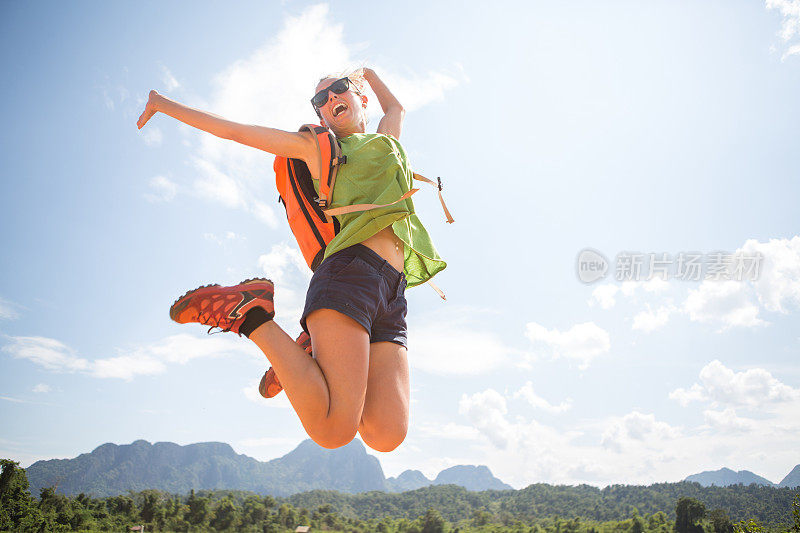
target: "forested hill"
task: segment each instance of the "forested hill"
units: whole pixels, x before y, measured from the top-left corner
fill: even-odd
[[[277,496],[284,496],[304,491],[323,488],[347,492],[359,492],[385,489],[385,477],[377,458],[367,454],[361,441],[354,441],[347,446],[334,450],[324,450],[309,440],[303,442],[295,450],[280,458],[265,463],[237,453],[226,443],[200,443],[183,446],[167,442],[152,444],[142,439],[127,445],[104,444],[93,451],[73,459],[38,461],[26,470],[33,494],[43,488],[58,485],[59,492],[70,494],[84,493],[102,497],[150,489],[182,494],[194,489],[236,489]]]
[[[781,487],[786,487],[790,488],[795,487],[800,487],[800,465],[797,465],[780,483],[778,486]]]
[[[361,441],[355,440],[346,446],[335,450],[325,450],[308,439],[285,456],[266,462],[236,453],[229,444],[209,442],[182,446],[168,442],[152,444],[142,439],[127,445],[106,444],[76,458],[39,461],[27,468],[27,474],[33,494],[38,494],[43,487],[57,486],[60,493],[71,495],[83,493],[103,497],[151,489],[180,494],[195,490],[225,489],[250,491],[265,495],[284,496],[317,489],[334,490],[347,493],[374,491],[401,491],[428,485],[450,483],[476,490],[512,488],[493,476],[486,466],[456,466],[441,472],[433,482],[423,476],[404,473],[398,478],[386,479],[378,459],[368,454]]]
[[[430,480],[417,470],[406,470],[396,478],[387,478],[386,483],[387,489],[391,492],[403,492],[433,485],[442,485],[451,484],[460,486],[472,491],[493,490],[509,490],[514,488],[504,483],[492,475],[491,471],[485,466],[458,465],[441,471],[434,480]]]
[[[424,514],[430,507],[439,510],[444,518],[453,522],[472,517],[476,512],[487,511],[497,516],[507,515],[516,519],[528,519],[557,516],[563,519],[582,518],[601,521],[620,520],[637,514],[641,516],[664,512],[671,520],[675,520],[675,504],[681,497],[691,497],[703,502],[708,510],[724,509],[734,521],[751,518],[770,523],[789,523],[792,497],[797,493],[796,489],[737,485],[726,487],[704,487],[696,483],[680,482],[655,484],[648,486],[611,486],[601,489],[587,485],[575,486],[556,486],[545,484],[536,484],[520,490],[472,492],[452,485],[428,487],[398,494],[372,492],[363,494],[345,494],[328,491],[315,491],[294,495],[286,499],[292,506],[314,509],[327,504],[345,516],[366,520],[384,516],[412,518]]]
[[[747,470],[736,472],[726,467],[716,471],[706,471],[701,473],[688,476],[685,481],[699,483],[704,486],[709,486],[713,485],[722,486],[726,486],[738,484],[747,485],[754,483],[758,485],[771,486],[775,486],[772,482]]]

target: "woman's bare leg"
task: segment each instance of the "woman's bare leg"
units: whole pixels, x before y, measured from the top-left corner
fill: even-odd
[[[409,422],[409,398],[410,394],[409,371],[406,348],[392,342],[378,342],[370,345],[368,377],[364,407],[358,430],[365,443],[376,451],[387,452],[394,450],[405,440]]]
[[[321,446],[328,448],[340,447],[350,442],[355,435],[361,419],[367,387],[370,352],[369,335],[363,327],[350,317],[331,309],[320,309],[308,315],[306,322],[312,340],[313,358],[309,357],[274,321],[266,322],[250,334],[249,338],[255,342],[264,353],[274,368],[288,397],[308,435]]]

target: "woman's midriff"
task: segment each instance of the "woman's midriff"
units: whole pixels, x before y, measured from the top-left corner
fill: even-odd
[[[371,249],[384,259],[394,268],[399,272],[403,272],[404,268],[404,242],[396,236],[390,225],[377,233],[361,242],[361,244]]]

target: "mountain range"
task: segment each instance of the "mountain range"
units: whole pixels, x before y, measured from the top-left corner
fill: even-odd
[[[38,494],[41,488],[57,485],[59,492],[70,495],[82,493],[103,497],[148,489],[157,489],[172,493],[186,493],[191,490],[216,489],[246,490],[276,496],[286,496],[316,489],[333,490],[348,493],[356,493],[372,491],[401,492],[431,485],[454,484],[476,491],[492,489],[504,490],[513,488],[495,478],[486,466],[455,466],[440,472],[434,480],[427,479],[421,472],[408,470],[396,478],[386,479],[378,459],[368,454],[361,441],[356,440],[341,448],[329,450],[320,447],[310,440],[304,441],[285,456],[265,462],[235,452],[230,445],[217,442],[199,443],[183,446],[169,442],[150,443],[142,439],[126,445],[104,444],[90,452],[71,459],[56,459],[36,462],[26,469],[32,494]]]
[[[230,445],[218,442],[198,443],[184,446],[169,442],[150,443],[142,439],[126,445],[104,444],[92,451],[72,459],[56,459],[36,462],[26,469],[32,493],[37,495],[40,489],[55,485],[63,494],[76,495],[82,492],[102,497],[149,489],[184,494],[191,490],[218,489],[243,490],[276,496],[287,496],[317,489],[338,491],[352,494],[373,491],[400,493],[435,485],[457,485],[472,491],[497,490],[513,490],[510,486],[497,479],[486,466],[459,465],[443,470],[432,480],[417,470],[407,470],[396,477],[386,478],[377,458],[368,454],[361,441],[356,440],[341,448],[329,450],[320,447],[310,440],[305,440],[283,457],[264,462],[235,452]],[[696,482],[705,487],[754,484],[772,487],[800,487],[800,465],[797,465],[778,485],[747,470],[736,472],[727,468],[690,475],[684,481]]]
[[[759,485],[783,488],[784,487],[792,488],[800,486],[800,465],[797,465],[780,483],[776,484],[747,470],[743,470],[736,472],[728,468],[724,468],[714,471],[707,471],[686,477],[685,481],[692,482],[696,482],[705,487],[714,486],[727,486],[740,484],[745,485],[755,484]]]

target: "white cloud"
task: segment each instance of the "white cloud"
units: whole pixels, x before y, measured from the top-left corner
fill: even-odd
[[[275,213],[267,204],[259,200],[253,200],[252,204],[250,207],[250,211],[258,220],[271,227],[276,227],[278,223]]]
[[[591,305],[596,302],[604,309],[611,309],[616,303],[616,294],[619,290],[619,286],[614,284],[604,284],[596,287],[592,292],[592,296],[588,303]]]
[[[305,274],[308,281],[311,277],[311,273],[300,250],[295,246],[290,245],[284,242],[272,246],[269,252],[258,257],[258,265],[271,280],[276,283],[284,283],[293,272],[301,272]]]
[[[42,383],[40,383],[33,387],[32,392],[37,393],[48,393],[52,390],[50,386],[46,384]]]
[[[238,234],[232,231],[227,231],[223,234],[219,235],[212,233],[204,233],[203,237],[207,240],[214,242],[219,245],[223,245],[230,242],[237,241],[242,241],[247,240],[245,236]]]
[[[195,192],[201,196],[207,199],[218,202],[229,208],[235,208],[246,207],[247,203],[245,199],[247,195],[238,182],[228,175],[219,170],[216,165],[208,161],[198,158],[194,160],[195,166],[203,176],[194,182]]]
[[[671,298],[667,298],[663,304],[648,301],[647,309],[639,312],[633,319],[633,328],[645,331],[651,331],[666,324],[674,312],[682,312],[692,321],[720,326],[718,333],[733,327],[757,327],[769,324],[762,317],[762,311],[788,313],[800,305],[800,235],[791,238],[769,239],[766,243],[750,238],[732,254],[731,270],[736,266],[738,258],[743,263],[744,271],[740,277],[733,269],[727,273],[734,279],[724,280],[703,280],[696,288],[688,290],[686,298],[679,307],[673,306]],[[665,292],[676,284],[657,278],[647,281],[627,281],[620,284],[605,284],[595,288],[589,301],[590,305],[599,304],[604,310],[614,307],[620,294],[633,299],[642,291],[655,294]],[[753,272],[745,271],[753,260],[756,268]]]
[[[642,281],[630,280],[619,283],[608,283],[598,286],[593,290],[592,295],[588,302],[590,305],[599,304],[601,308],[606,309],[613,308],[616,304],[616,298],[619,293],[630,299],[636,298],[637,293],[643,291],[646,293],[661,293],[667,291],[670,287],[670,283],[658,277],[652,279]]]
[[[736,326],[751,327],[767,324],[758,317],[759,308],[751,299],[752,290],[746,282],[730,280],[726,281],[718,281],[706,280],[701,283],[698,289],[690,290],[683,306],[684,311],[692,321],[707,323],[721,323],[722,327],[720,331]]]
[[[703,422],[695,427],[676,426],[655,414],[634,410],[626,415],[601,419],[594,418],[563,423],[558,428],[510,414],[508,399],[492,388],[479,393],[462,395],[458,410],[478,433],[479,439],[472,438],[469,446],[465,446],[461,463],[485,464],[501,479],[519,488],[533,481],[561,484],[589,483],[602,485],[612,483],[643,484],[666,481],[677,481],[690,474],[723,466],[752,467],[754,457],[765,454],[762,464],[782,476],[796,461],[796,450],[800,444],[800,425],[797,415],[800,404],[798,400],[775,404],[770,416],[751,419],[741,417],[732,408],[708,409],[703,413]]]
[[[569,398],[557,405],[552,404],[535,393],[532,382],[528,381],[523,387],[514,394],[514,398],[524,398],[532,407],[553,413],[559,413],[564,412],[570,409],[572,405],[572,400]]]
[[[0,298],[0,319],[16,319],[19,315],[15,308],[17,306],[10,301]]]
[[[706,398],[703,387],[695,382],[689,389],[679,388],[669,393],[669,398],[678,402],[684,407],[694,401],[701,401]]]
[[[115,378],[129,380],[138,375],[151,375],[163,373],[166,369],[166,365],[161,361],[149,356],[120,356],[110,358],[94,360],[91,373],[94,377],[103,378]]]
[[[102,94],[103,102],[106,108],[110,111],[116,110],[117,105],[121,105],[126,102],[130,94],[126,87],[120,83],[112,84],[107,75],[104,82],[101,85],[97,86]],[[123,68],[123,73],[127,79],[127,68]]]
[[[623,452],[633,446],[644,443],[656,446],[663,446],[665,442],[680,436],[680,429],[671,426],[664,422],[657,421],[654,414],[645,414],[637,411],[633,411],[620,418],[612,419],[602,436],[601,445],[619,453]]]
[[[736,253],[752,255],[760,253],[763,257],[758,278],[752,283],[759,302],[766,310],[776,312],[787,313],[789,307],[800,305],[800,236],[795,236],[790,239],[771,239],[767,242],[762,243],[750,238]]]
[[[318,120],[308,101],[318,80],[325,73],[347,69],[357,64],[354,52],[357,48],[347,43],[342,25],[334,20],[327,4],[310,6],[298,16],[288,16],[277,35],[247,56],[232,63],[213,78],[213,93],[203,107],[217,114],[238,122],[261,125],[294,131],[302,124]],[[200,136],[193,160],[200,174],[190,189],[208,200],[248,212],[271,227],[276,227],[284,212],[276,213],[274,188],[268,185],[274,182],[270,154],[209,135],[192,131],[191,136]],[[381,70],[381,74],[407,109],[412,110],[442,98],[444,93],[465,78],[434,71],[421,75],[413,72],[402,75]],[[379,107],[374,98],[369,107],[374,113]]]
[[[167,177],[159,175],[160,176],[155,176],[149,180],[149,185],[151,192],[145,194],[146,199],[151,202],[168,202],[174,199],[177,193],[177,184],[172,181]]]
[[[268,253],[258,256],[258,267],[262,270],[263,274],[275,284],[274,300],[277,320],[284,323],[297,324],[302,314],[307,288],[312,274],[299,249],[295,243],[290,244],[283,242],[272,246]]]
[[[150,125],[142,132],[142,137],[146,145],[151,146],[161,146],[163,139],[163,134],[160,128],[154,125]]]
[[[103,97],[103,101],[105,106],[109,111],[113,111],[115,108],[115,103],[109,92],[107,88],[103,88],[102,91]]]
[[[661,306],[654,312],[648,303],[647,309],[634,316],[632,329],[643,331],[648,333],[664,326],[668,321],[671,314],[676,310],[674,306]]]
[[[504,344],[494,333],[469,324],[456,321],[448,322],[445,317],[441,317],[436,324],[416,323],[409,328],[409,363],[415,369],[438,375],[479,375],[501,366],[508,361],[508,355],[519,352]]]
[[[460,84],[460,80],[453,75],[434,71],[421,75],[409,73],[408,77],[389,72],[379,72],[382,78],[401,102],[407,111],[413,111],[433,102],[443,100],[447,91],[455,88]],[[372,105],[370,109],[374,112],[379,111],[379,106]],[[377,102],[377,98],[372,98],[369,102]],[[465,79],[462,71],[459,77]]]
[[[780,32],[779,33],[781,40],[786,44],[795,39],[800,33],[800,0],[766,0],[766,8],[779,10],[783,18]],[[782,58],[782,60],[791,55],[796,54],[800,54],[800,44],[795,44],[788,47]]]
[[[754,408],[763,409],[769,404],[789,402],[800,398],[800,389],[795,389],[781,382],[765,369],[761,368],[755,368],[740,372],[735,372],[727,367],[718,360],[713,360],[701,369],[699,376],[701,383],[695,383],[689,390],[683,389],[677,389],[670,393],[669,397],[678,401],[683,405],[687,405],[690,401],[710,401],[714,405],[739,405]]]
[[[790,239],[771,239],[764,243],[751,238],[731,254],[731,264],[727,273],[732,279],[704,279],[694,288],[688,289],[686,297],[680,306],[674,306],[671,296],[661,301],[647,301],[646,308],[633,317],[633,329],[649,332],[664,326],[673,313],[683,313],[692,321],[720,326],[718,333],[733,327],[755,327],[769,324],[762,317],[762,311],[786,313],[800,305],[800,236],[795,236]],[[614,307],[620,295],[635,301],[642,292],[657,295],[681,285],[658,278],[646,281],[627,281],[620,284],[603,284],[594,289],[588,303],[606,309]],[[742,266],[742,272],[735,271],[737,265]],[[753,271],[746,270],[755,266]]]
[[[130,351],[130,356],[137,358],[151,357],[155,359],[169,363],[185,364],[194,359],[216,357],[227,355],[243,353],[254,353],[249,343],[244,343],[236,336],[221,336],[197,337],[187,334],[180,334],[167,337],[145,346]]]
[[[49,370],[66,372],[87,371],[91,366],[88,360],[76,356],[73,350],[57,340],[41,337],[11,337],[11,344],[3,346],[2,350],[16,358],[27,359]]]
[[[471,395],[463,394],[459,403],[459,413],[467,416],[471,424],[491,441],[497,447],[501,449],[506,448],[513,437],[514,429],[505,416],[508,411],[505,397],[493,389],[489,389]]]
[[[727,433],[747,432],[754,430],[754,423],[749,419],[738,417],[735,410],[729,407],[721,411],[707,410],[703,412],[705,422],[713,429],[720,432]]]
[[[27,359],[48,370],[59,372],[78,372],[99,378],[114,378],[130,380],[139,375],[151,375],[163,373],[169,364],[185,364],[194,359],[206,357],[217,357],[235,353],[254,353],[253,346],[238,342],[233,338],[200,338],[185,334],[167,337],[156,342],[129,350],[113,357],[90,360],[76,356],[73,350],[57,340],[41,337],[10,337],[12,342],[1,349],[14,357]]]
[[[790,239],[771,239],[767,242],[760,242],[754,239],[747,240],[744,245],[734,252],[734,256],[753,257],[760,255],[757,279],[751,279],[720,281],[707,280],[702,282],[697,290],[690,290],[682,309],[693,321],[722,324],[720,331],[733,327],[753,327],[768,324],[758,316],[761,310],[773,312],[788,313],[790,308],[796,308],[800,303],[800,236],[795,236]]]
[[[782,61],[783,61],[790,56],[795,55],[800,55],[800,44],[796,44],[791,46],[787,48],[785,52],[782,56]]]
[[[486,445],[480,458],[462,459],[461,463],[468,462],[487,464],[496,476],[517,486],[525,485],[534,480],[561,483],[588,480],[582,473],[591,472],[592,479],[619,479],[619,469],[610,465],[608,461],[616,456],[602,447],[574,444],[575,438],[585,434],[582,430],[558,430],[533,420],[516,417],[514,421],[509,419],[506,398],[494,389],[488,389],[479,393],[462,395],[459,404],[459,413],[466,417]]]
[[[248,400],[259,405],[259,406],[286,409],[293,409],[285,392],[281,392],[276,396],[272,398],[265,398],[260,395],[259,391],[260,377],[258,379],[249,382],[246,386],[242,388],[242,392]],[[270,444],[275,444],[275,442],[265,443],[257,445],[264,446]],[[256,446],[256,444],[245,444],[243,440],[242,444],[248,446]]]
[[[549,330],[533,321],[526,325],[525,335],[531,342],[543,344],[552,352],[553,356],[557,358],[561,357],[578,361],[580,370],[587,368],[593,359],[600,355],[608,352],[610,348],[610,338],[607,332],[592,322],[588,322],[572,326],[569,330],[562,332],[556,329]]]
[[[166,66],[162,65],[162,82],[166,91],[172,91],[181,87],[181,85]]]
[[[11,397],[4,396],[0,396],[0,400],[8,401],[14,403],[30,403],[23,400]]]

